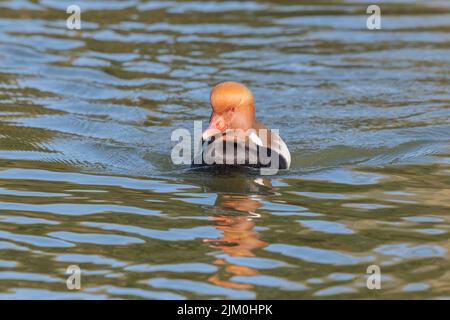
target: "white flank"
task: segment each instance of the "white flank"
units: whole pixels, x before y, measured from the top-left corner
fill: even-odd
[[[249,135],[249,138],[255,143],[260,146],[263,146],[263,144],[260,138],[253,132]]]

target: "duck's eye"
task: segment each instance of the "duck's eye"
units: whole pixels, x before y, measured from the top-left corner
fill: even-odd
[[[235,111],[235,107],[232,107],[230,111],[233,112]]]

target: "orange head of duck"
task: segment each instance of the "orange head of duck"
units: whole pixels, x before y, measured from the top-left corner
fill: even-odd
[[[245,131],[254,127],[255,121],[255,111],[253,95],[249,89],[241,83],[229,81],[227,82],[223,82],[217,85],[212,89],[210,97],[211,106],[213,110],[210,119],[209,125],[202,135],[203,140],[206,140],[219,133],[223,133],[229,129],[241,129]]]

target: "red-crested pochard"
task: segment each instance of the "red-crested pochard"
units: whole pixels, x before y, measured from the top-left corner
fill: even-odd
[[[288,169],[290,165],[291,159],[290,153],[285,143],[275,131],[269,129],[256,119],[255,109],[253,96],[250,90],[241,83],[229,81],[218,84],[212,89],[210,97],[212,112],[208,128],[202,133],[203,155],[201,165],[215,165],[219,164],[234,165],[241,165],[260,168],[265,167],[280,169]],[[244,161],[237,158],[234,152],[230,158],[228,154],[222,155],[220,159],[217,158],[217,150],[225,150],[225,145],[230,141],[234,143],[235,151],[238,143],[243,144],[246,153]],[[204,154],[211,154],[211,148],[216,150],[214,161],[206,161]],[[216,145],[220,143],[220,148]]]

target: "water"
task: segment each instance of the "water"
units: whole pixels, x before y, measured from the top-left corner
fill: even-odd
[[[66,7],[74,1],[21,1],[0,2],[0,298],[140,298],[163,299],[215,298],[227,299],[310,298],[448,298],[450,294],[450,215],[449,141],[450,1],[404,1],[378,2],[382,9],[382,30],[366,30],[366,1],[296,1],[201,2],[197,1],[77,1],[82,10],[82,31],[66,30]],[[193,120],[208,120],[210,87],[226,79],[245,82],[254,91],[258,117],[270,127],[279,128],[293,155],[292,170],[268,178],[245,172],[222,173],[192,170],[171,164],[171,131],[181,126],[192,130]],[[82,270],[82,291],[66,289],[66,268],[77,264]],[[382,276],[381,291],[366,288],[367,266],[380,265]]]

